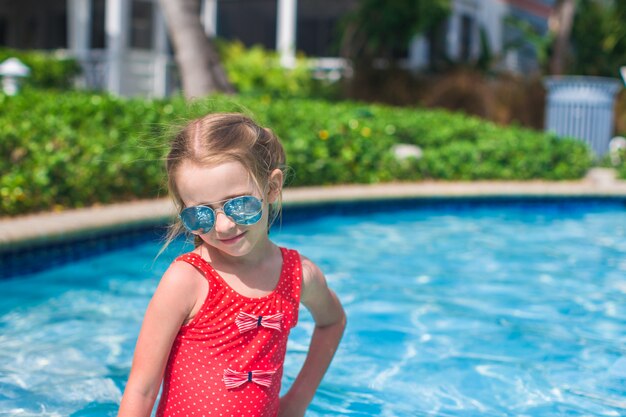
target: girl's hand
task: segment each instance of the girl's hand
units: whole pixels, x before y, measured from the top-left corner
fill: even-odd
[[[297,401],[294,401],[292,397],[288,394],[280,398],[280,403],[278,417],[304,417],[305,415],[306,407],[298,406]]]

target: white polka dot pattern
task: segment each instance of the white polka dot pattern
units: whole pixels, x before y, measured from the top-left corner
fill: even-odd
[[[300,256],[296,251],[281,248],[283,264],[279,281],[275,289],[265,297],[253,298],[246,297],[233,290],[205,260],[195,253],[188,253],[178,257],[175,261],[185,261],[196,267],[209,282],[209,292],[203,305],[193,320],[181,328],[173,344],[165,373],[161,398],[157,411],[157,417],[183,416],[209,416],[274,417],[278,414],[279,395],[288,335],[290,330],[297,323],[302,279]],[[254,319],[254,328],[241,333],[236,321],[242,311]],[[280,317],[278,329],[274,326],[266,327],[258,325],[259,317]],[[230,379],[230,389],[225,382],[226,374]]]

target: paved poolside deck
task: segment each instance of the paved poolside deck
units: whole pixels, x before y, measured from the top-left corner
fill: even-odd
[[[468,197],[514,196],[558,196],[601,197],[605,196],[626,197],[626,181],[615,180],[612,170],[595,169],[582,181],[551,182],[541,181],[517,182],[442,182],[392,183],[372,185],[355,185],[320,187],[288,188],[284,191],[284,205],[306,204],[339,201],[369,200],[391,198]],[[175,213],[174,207],[167,198],[152,200],[145,200],[51,213],[29,215],[12,218],[0,218],[0,248],[32,242],[52,241],[99,229],[119,228],[163,223]]]

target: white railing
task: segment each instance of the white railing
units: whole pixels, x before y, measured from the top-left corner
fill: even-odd
[[[108,70],[109,64],[108,66],[107,50],[90,50],[84,55],[77,58],[82,69],[82,74],[78,81],[79,86],[91,90],[106,90],[107,86]]]
[[[309,58],[308,60],[310,69],[314,78],[317,79],[332,81],[337,81],[344,77],[351,77],[353,72],[352,67],[349,62],[349,61],[343,58],[323,57],[321,58]]]
[[[145,96],[149,97],[169,95],[178,89],[177,74],[176,66],[172,59],[149,51],[139,50],[127,50],[122,63],[122,78],[121,95],[126,96]],[[102,49],[89,51],[81,56],[76,57],[82,67],[82,73],[77,82],[78,86],[86,89],[104,91],[108,90],[108,78],[111,65],[107,51]],[[157,68],[164,65],[166,68]]]

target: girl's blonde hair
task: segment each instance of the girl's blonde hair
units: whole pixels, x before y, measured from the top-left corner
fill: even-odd
[[[276,169],[285,170],[285,152],[278,138],[270,129],[261,127],[250,118],[240,113],[212,113],[187,123],[172,139],[166,161],[166,168],[168,180],[168,189],[178,212],[185,208],[176,184],[176,173],[181,164],[186,161],[205,166],[212,166],[227,162],[239,162],[246,168],[259,190],[263,191],[267,185],[270,174]],[[177,236],[187,231],[178,218],[177,221],[170,225],[162,248],[159,252],[160,255]],[[280,192],[275,207],[270,207],[268,229],[280,212],[282,196]],[[202,242],[199,236],[194,236],[194,246],[199,246]]]

